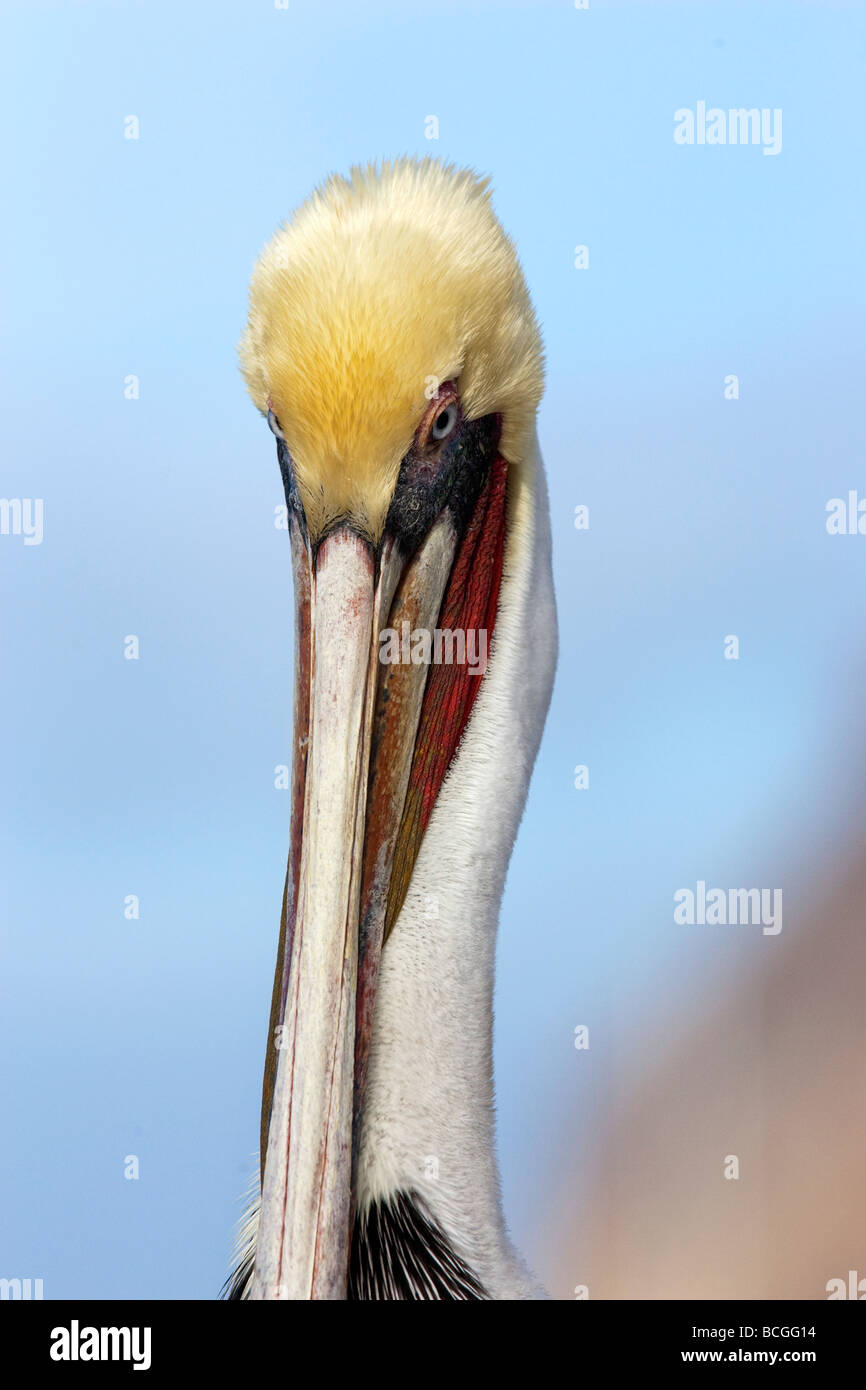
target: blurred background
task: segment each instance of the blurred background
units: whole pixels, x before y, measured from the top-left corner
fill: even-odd
[[[235,361],[252,261],[274,228],[327,172],[385,155],[430,153],[492,174],[498,215],[516,241],[544,331],[549,377],[539,427],[550,483],[561,649],[555,696],[501,912],[496,1014],[499,1148],[507,1216],[515,1239],[555,1298],[825,1297],[828,1279],[866,1276],[866,1097],[863,1074],[866,865],[864,535],[827,533],[827,502],[865,489],[863,391],[863,10],[852,3],[490,3],[37,3],[2,5],[2,454],[2,496],[45,500],[41,544],[3,534],[3,928],[0,980],[0,1276],[44,1279],[44,1297],[215,1297],[228,1267],[233,1226],[256,1158],[260,1078],[288,836],[288,794],[273,783],[290,750],[291,588],[287,534],[273,527],[281,492],[272,438],[245,396]],[[783,929],[675,923],[674,892],[707,886],[782,890]],[[674,112],[696,106],[781,110],[781,149],[674,142]]]

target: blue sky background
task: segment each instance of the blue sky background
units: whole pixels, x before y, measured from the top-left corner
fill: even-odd
[[[562,649],[555,698],[502,909],[495,1048],[504,1193],[513,1233],[543,1278],[548,1261],[551,1186],[590,1198],[592,1143],[658,1038],[688,1026],[727,979],[786,949],[814,866],[852,832],[850,809],[861,780],[864,537],[826,534],[826,501],[865,486],[863,393],[863,98],[866,45],[862,8],[840,4],[481,4],[238,4],[4,4],[0,112],[7,211],[2,221],[2,495],[45,498],[44,543],[3,535],[4,768],[0,1276],[43,1277],[46,1297],[215,1296],[256,1149],[260,1076],[287,842],[288,794],[273,789],[273,767],[289,757],[291,585],[287,536],[272,527],[281,489],[271,437],[243,391],[235,359],[252,261],[273,229],[326,173],[378,156],[430,152],[492,174],[498,214],[516,241],[544,330],[549,378],[539,426],[550,482]],[[785,888],[784,932],[676,927],[672,893],[697,881]],[[783,108],[783,150],[675,145],[673,111],[697,104]],[[577,1023],[591,1026],[591,1053],[572,1048]],[[574,764],[589,764],[590,790],[573,789]],[[141,660],[124,661],[123,640],[139,635]],[[739,635],[740,661],[723,660],[723,640]],[[740,400],[723,399],[726,374],[739,375]],[[589,270],[573,268],[575,244],[590,246]],[[571,524],[578,503],[590,506],[588,533]],[[123,1178],[128,1153],[140,1156],[140,1181]],[[140,377],[140,400],[124,399],[126,374]],[[123,917],[129,893],[140,895],[140,921]],[[123,139],[127,115],[139,116],[140,140]],[[424,139],[427,115],[439,116],[439,141]]]

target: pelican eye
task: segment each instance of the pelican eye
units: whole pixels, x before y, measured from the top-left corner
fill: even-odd
[[[276,417],[272,409],[268,409],[267,418],[269,427],[274,435],[280,440],[285,441],[285,437],[280,427]]]
[[[456,403],[452,402],[436,416],[430,431],[430,439],[438,442],[444,440],[453,432],[458,420],[458,411]]]

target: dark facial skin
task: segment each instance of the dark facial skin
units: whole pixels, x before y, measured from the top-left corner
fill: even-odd
[[[384,534],[394,538],[405,558],[410,558],[429,531],[438,516],[447,508],[450,513],[458,536],[462,534],[497,452],[501,429],[501,416],[495,413],[468,422],[460,416],[449,436],[440,443],[431,435],[435,423],[452,402],[459,411],[459,399],[453,384],[448,383],[431,404],[400,467],[397,483],[387,516]],[[285,440],[277,435],[277,454],[290,516],[306,536],[306,521],[289,450]],[[270,414],[271,429],[279,428],[277,420]]]

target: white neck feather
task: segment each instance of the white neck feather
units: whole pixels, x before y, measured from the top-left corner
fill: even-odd
[[[424,838],[402,911],[384,949],[378,987],[358,1175],[358,1209],[401,1189],[419,1192],[459,1253],[495,1299],[532,1298],[541,1294],[508,1239],[501,1205],[495,1148],[492,1061],[492,1009],[496,931],[507,866],[521,816],[549,702],[556,657],[556,624],[551,571],[549,508],[538,443],[531,466],[515,471],[517,484],[510,497],[504,568],[491,659],[458,753],[441,790]]]

